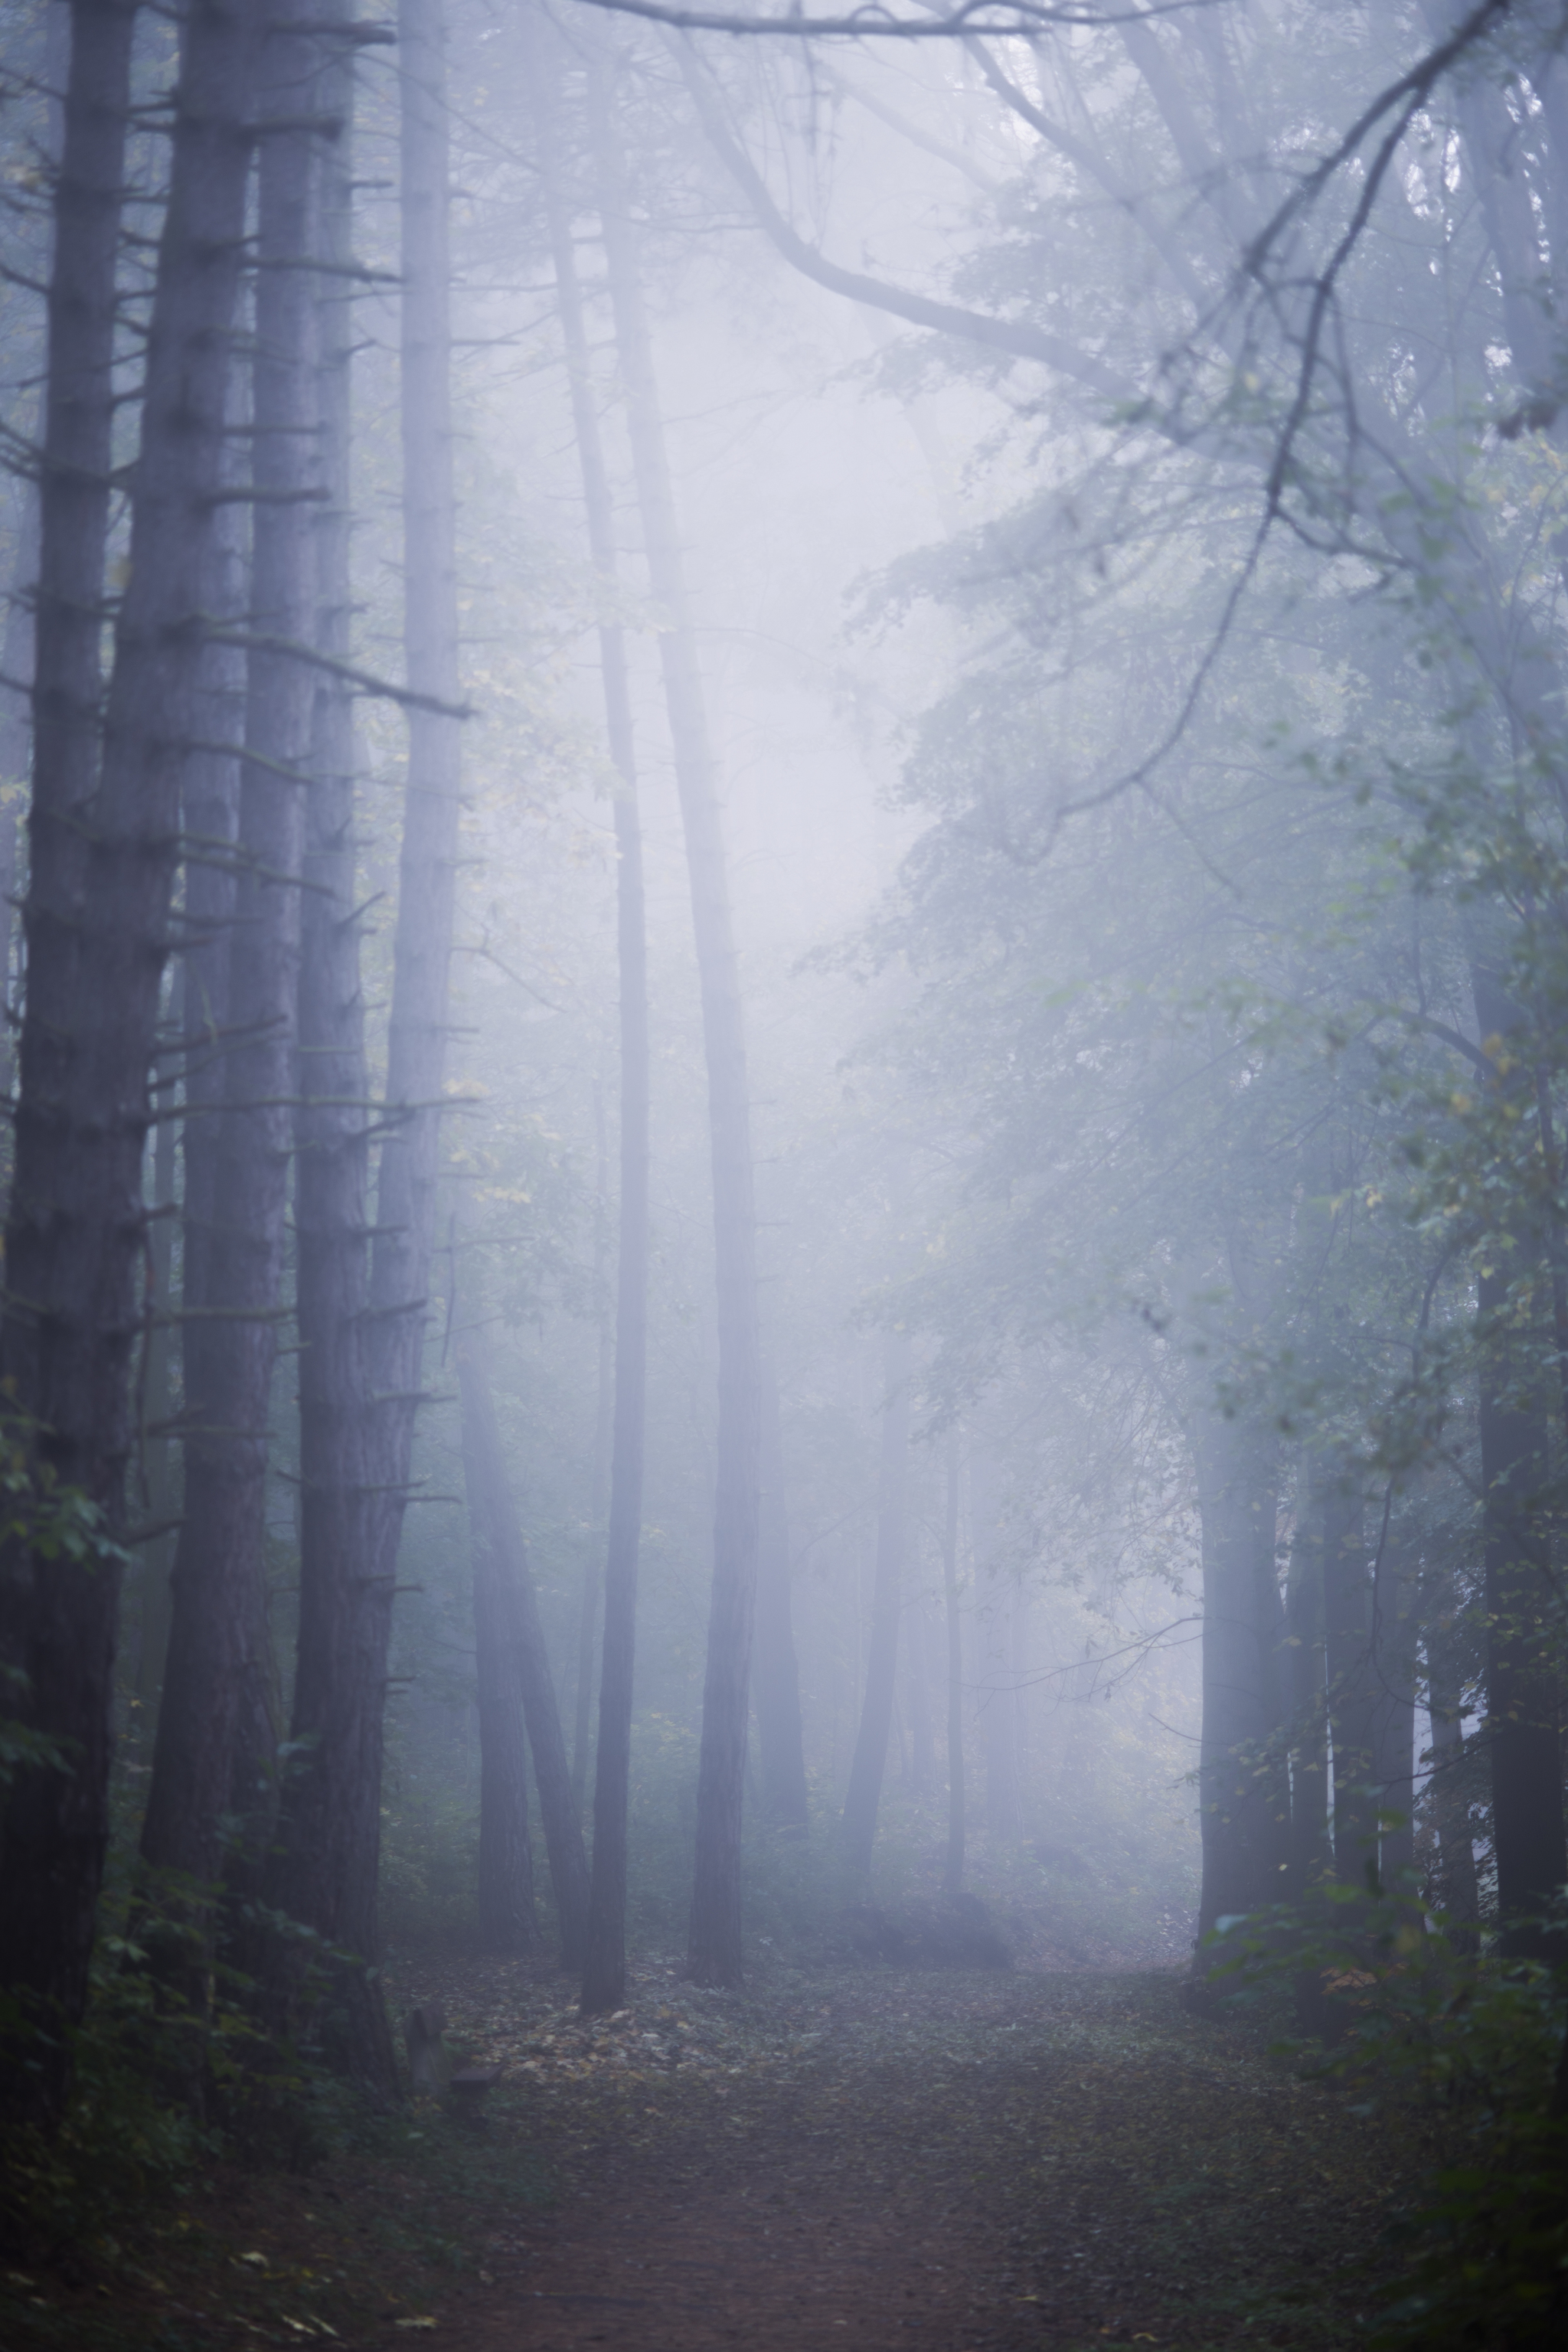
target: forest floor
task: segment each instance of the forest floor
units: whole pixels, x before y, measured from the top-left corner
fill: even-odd
[[[628,2010],[591,2031],[578,2026],[563,1979],[521,1964],[447,1961],[401,1971],[393,1997],[441,2002],[457,2045],[505,2069],[481,2126],[464,2125],[426,2101],[303,2176],[216,2170],[132,2246],[0,2278],[0,2346],[91,2351],[221,2352],[264,2344],[439,2345],[457,2352],[1076,2352],[1274,2344],[1321,2352],[1360,2341],[1382,2268],[1381,2236],[1415,2158],[1396,2132],[1282,2068],[1244,2028],[1187,2014],[1173,1972],[897,1972],[883,1967],[802,1971],[771,1960],[741,1996],[698,1992],[666,1961],[636,1968]]]

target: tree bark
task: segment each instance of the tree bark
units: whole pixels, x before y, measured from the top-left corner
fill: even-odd
[[[298,1760],[284,1787],[267,1885],[270,1903],[357,1956],[335,1965],[325,2045],[329,2061],[379,2101],[395,2097],[396,2062],[383,2002],[363,1965],[373,1958],[377,1837],[367,1843],[362,1807],[339,1798],[363,1775],[367,1712],[377,1738],[393,1579],[372,1581],[370,1517],[377,1470],[367,1327],[370,1128],[355,850],[357,750],[347,680],[321,670],[314,681],[306,827],[294,1121],[296,1286],[299,1334],[300,1599],[290,1741]],[[321,201],[321,278],[317,302],[318,410],[324,499],[315,509],[313,644],[342,661],[352,647],[351,460],[355,72],[346,0],[316,10],[322,50],[317,111],[327,124]],[[302,2025],[302,1952],[292,1945],[268,1949],[268,2004],[274,2024]],[[361,1710],[352,1702],[362,1683],[374,1685]]]
[[[972,1525],[978,1588],[984,1579],[985,1600],[979,1625],[984,1679],[982,1721],[982,1749],[984,1766],[984,1822],[988,1839],[994,1844],[1015,1844],[1020,1833],[1018,1794],[1016,1716],[1011,1641],[1012,1597],[997,1570],[999,1518],[994,1465],[987,1451],[972,1446],[971,1467]]]
[[[689,876],[708,1076],[718,1311],[719,1399],[713,1572],[698,1780],[695,1875],[688,1951],[688,1972],[699,1984],[734,1985],[742,1981],[741,1843],[760,1507],[760,1356],[753,1186],[744,1027],[717,784],[633,233],[605,107],[596,105],[596,158],[608,272],[650,584],[668,623],[658,640]]]
[[[877,1546],[864,1698],[842,1816],[846,1852],[853,1866],[863,1874],[869,1874],[893,1710],[906,1532],[910,1421],[910,1343],[906,1333],[897,1328],[888,1333],[884,1355],[885,1394],[881,1428]]]
[[[521,1548],[496,1428],[489,1386],[487,1334],[478,1327],[462,1333],[456,1348],[461,1400],[462,1445],[468,1512],[478,1669],[480,1771],[478,1908],[481,1945],[487,1952],[511,1957],[531,1951],[534,1942],[532,1851],[529,1822],[523,1690],[525,1680],[516,1590]]]
[[[173,1573],[173,1618],[142,1853],[148,1865],[208,1884],[219,1875],[225,1820],[239,1823],[245,1854],[230,1857],[243,1879],[252,1879],[273,1812],[278,1734],[265,1569],[268,1418],[282,1295],[299,976],[301,864],[314,678],[297,656],[254,648],[249,655],[225,1025],[223,1105],[218,1114],[200,1371],[185,1446],[186,1496]],[[310,496],[319,488],[314,322],[317,288],[305,263],[318,249],[319,139],[307,122],[320,57],[314,39],[286,29],[290,0],[270,0],[260,68],[259,118],[266,130],[260,144],[252,439],[255,489],[248,632],[293,646],[310,639],[316,609]]]
[[[1196,1440],[1203,1554],[1203,1706],[1199,1775],[1203,1868],[1199,1914],[1199,1941],[1226,1916],[1244,1914],[1278,1898],[1289,1850],[1283,1789],[1283,1705],[1278,1679],[1283,1633],[1275,1573],[1277,1500],[1271,1445],[1261,1433],[1215,1418],[1204,1423]]]
[[[563,1965],[581,1967],[588,1899],[588,1874],[579,1824],[573,1804],[570,1770],[534,1585],[510,1481],[481,1343],[470,1334],[459,1356],[465,1464],[473,1464],[475,1486],[485,1496],[484,1512],[492,1572],[503,1590],[508,1631],[533,1761],[542,1827],[561,1931]]]
[[[339,1980],[333,2063],[381,2099],[396,2096],[396,2063],[379,1986],[363,1964],[375,1959],[384,1701],[395,1575],[421,1381],[435,1217],[459,801],[458,662],[450,386],[448,167],[442,0],[402,0],[397,19],[402,152],[402,421],[404,467],[405,672],[412,702],[388,1042],[386,1132],[379,1165],[366,1306],[358,1321],[366,1405],[364,1467],[357,1481],[322,1465],[321,1512],[336,1509],[345,1548],[330,1557],[323,1543],[302,1609],[293,1736],[310,1750],[291,1786],[287,1845],[277,1881],[279,1906],[363,1963]],[[351,1189],[346,1142],[339,1172],[344,1193],[321,1234],[323,1251],[342,1252],[332,1281],[346,1367]]]
[[[1286,1601],[1286,1629],[1289,1662],[1288,1685],[1290,1846],[1285,1885],[1298,1904],[1326,1876],[1330,1866],[1328,1727],[1322,1614],[1322,1561],[1321,1514],[1305,1464],[1298,1479],[1297,1524],[1289,1569]]]
[[[1374,1606],[1375,1730],[1375,1772],[1380,1812],[1386,1817],[1379,1835],[1379,1879],[1386,1892],[1407,1883],[1415,1860],[1415,1716],[1417,1676],[1415,1608],[1416,1580],[1414,1563],[1390,1538],[1378,1573]]]
[[[594,1798],[593,1864],[585,1924],[581,2009],[584,2015],[611,2012],[624,2004],[629,1772],[645,1444],[650,1089],[645,897],[636,754],[624,634],[611,612],[619,582],[613,502],[593,393],[590,358],[568,208],[563,193],[551,116],[555,90],[536,72],[536,121],[591,554],[606,601],[598,633],[607,736],[616,779],[615,798],[620,1095],[619,1204],[605,1615]],[[579,1673],[579,1736],[585,1743],[591,1654]],[[591,1590],[584,1597],[584,1625],[591,1625]]]
[[[772,1356],[763,1356],[761,1373],[762,1481],[753,1683],[760,1748],[761,1811],[778,1828],[805,1834],[809,1816],[798,1666],[792,1621],[789,1525],[777,1374]]]
[[[1429,1612],[1425,1639],[1433,1766],[1429,1801],[1437,1839],[1436,1900],[1464,1942],[1471,1941],[1479,1920],[1479,1896],[1469,1798],[1466,1786],[1463,1726],[1464,1691],[1455,1653],[1457,1646],[1451,1591]]]
[[[149,332],[141,445],[133,486],[130,576],[119,615],[100,763],[95,763],[103,518],[108,482],[114,247],[122,172],[129,12],[78,0],[50,306],[50,380],[45,449],[26,1011],[21,1042],[16,1173],[6,1238],[7,1298],[0,1364],[39,1465],[98,1506],[111,1534],[121,1526],[144,1226],[141,1192],[149,1090],[179,835],[182,761],[194,732],[201,659],[200,598],[208,572],[224,438],[224,398],[241,257],[258,26],[253,11],[195,0],[186,19],[165,215]],[[0,1978],[37,2009],[74,2021],[83,2002],[106,1837],[111,1671],[120,1578],[117,1558],[45,1559],[16,1545],[5,1561],[3,1655],[26,1674],[34,1728],[75,1746],[72,1771],[24,1773],[9,1791],[0,1873]],[[39,2072],[15,2084],[12,2105],[57,2115],[68,2078],[64,2043],[57,2041]]]
[[[1554,1630],[1559,1619],[1546,1512],[1551,1479],[1548,1420],[1532,1333],[1521,1327],[1525,1311],[1510,1293],[1521,1269],[1500,1239],[1478,1281],[1478,1312],[1481,1349],[1479,1415],[1487,1631],[1487,1746],[1490,1765],[1499,1909],[1506,1952],[1546,1956],[1550,1939],[1531,1921],[1543,1912],[1567,1876],[1560,1727],[1563,1684]],[[1493,973],[1478,964],[1472,973],[1477,1018],[1482,1038],[1507,1037],[1521,1025],[1520,1011]],[[1517,1074],[1501,1067],[1490,1085],[1495,1094],[1518,1084]]]
[[[958,1547],[960,1507],[960,1458],[958,1432],[955,1426],[949,1432],[945,1453],[945,1505],[942,1540],[942,1559],[946,1639],[947,1738],[949,1806],[948,1832],[943,1874],[943,1892],[952,1899],[963,1891],[965,1853],[965,1802],[963,1707],[963,1633],[958,1576]]]
[[[1321,1528],[1326,1683],[1332,1748],[1332,1834],[1335,1874],[1343,1883],[1363,1882],[1377,1864],[1377,1690],[1372,1647],[1372,1580],[1362,1495],[1344,1475],[1327,1465],[1318,1474],[1322,1480]]]

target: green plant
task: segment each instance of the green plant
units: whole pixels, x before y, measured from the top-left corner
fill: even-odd
[[[1363,2109],[1390,2105],[1429,2141],[1433,2166],[1426,2193],[1395,2229],[1403,2274],[1386,2293],[1373,2342],[1389,2352],[1515,2352],[1560,2340],[1568,2311],[1568,2126],[1557,2091],[1568,2022],[1568,1969],[1488,1950],[1476,1955],[1406,1892],[1334,1885],[1319,1889],[1310,1903],[1222,1922],[1206,1945],[1211,1984],[1228,1987],[1231,2001],[1270,2010],[1290,1990],[1324,2032],[1285,2039],[1275,2046],[1342,2087]],[[1568,1937],[1568,1913],[1538,1924]]]

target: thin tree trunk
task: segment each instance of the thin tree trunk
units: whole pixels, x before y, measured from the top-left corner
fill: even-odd
[[[1415,1758],[1414,1749],[1416,1680],[1415,1604],[1416,1580],[1414,1562],[1390,1542],[1379,1570],[1375,1604],[1376,1774],[1381,1813],[1401,1818],[1385,1822],[1379,1837],[1379,1876],[1385,1892],[1405,1885],[1414,1866]]]
[[[617,782],[615,796],[620,1077],[620,1181],[609,1501],[598,1735],[595,1778],[593,1866],[585,1932],[581,2006],[583,2014],[609,2013],[624,2003],[629,1773],[645,1442],[650,1081],[644,879],[635,744],[623,630],[610,614],[618,585],[614,510],[590,375],[590,360],[569,215],[562,192],[551,119],[552,89],[536,74],[536,120],[591,553],[606,601],[598,635],[607,734]],[[584,1699],[591,1682],[591,1657],[580,1673],[580,1724],[587,1731]]]
[[[1013,1844],[1019,1835],[1016,1706],[1011,1654],[1011,1597],[997,1569],[999,1510],[995,1486],[995,1466],[987,1450],[973,1445],[971,1459],[972,1524],[977,1588],[984,1584],[985,1598],[980,1622],[984,1685],[982,1719],[983,1755],[984,1766],[984,1822],[988,1839],[994,1844]]]
[[[1465,1780],[1462,1681],[1454,1654],[1457,1647],[1451,1606],[1434,1609],[1425,1637],[1433,1769],[1429,1801],[1437,1838],[1436,1903],[1458,1929],[1460,1941],[1470,1941],[1479,1919],[1479,1896],[1470,1804]]]
[[[914,1607],[906,1611],[909,1630],[905,1652],[910,1738],[912,1787],[922,1802],[930,1797],[933,1779],[933,1751],[930,1694],[929,1631],[927,1605],[923,1595]]]
[[[1491,1769],[1494,1847],[1505,1951],[1545,1954],[1545,1939],[1538,1928],[1518,1924],[1542,1913],[1567,1875],[1560,1722],[1562,1686],[1553,1629],[1559,1616],[1545,1503],[1552,1477],[1546,1404],[1538,1376],[1509,1328],[1516,1309],[1510,1288],[1529,1265],[1521,1252],[1499,1249],[1478,1280],[1478,1316],[1481,1349],[1479,1407],[1487,1634],[1487,1746]],[[1478,1026],[1482,1037],[1509,1036],[1521,1027],[1522,1013],[1492,971],[1477,961],[1471,972]],[[1521,1096],[1524,1072],[1503,1059],[1491,1084],[1494,1094]]]
[[[572,1758],[572,1781],[574,1804],[581,1819],[586,1798],[602,1576],[601,1533],[606,1526],[614,1429],[616,1336],[609,1288],[608,1140],[602,1092],[595,1085],[595,1295],[598,1308],[596,1400],[591,1506],[592,1538],[584,1561],[580,1599]]]
[[[17,483],[18,517],[5,628],[0,643],[0,1099],[9,1098],[14,1076],[12,964],[16,927],[14,904],[18,882],[19,821],[27,798],[32,769],[32,713],[26,684],[33,677],[37,651],[34,591],[38,558],[38,501],[31,482]],[[9,1132],[0,1141],[8,1178]]]
[[[719,1399],[713,1572],[698,1780],[695,1875],[688,1951],[688,1971],[699,1984],[734,1985],[742,1981],[741,1845],[760,1504],[760,1358],[753,1183],[744,1029],[718,791],[634,238],[605,108],[597,101],[596,143],[607,266],[650,584],[668,621],[658,640],[689,877],[708,1076],[718,1311]]]
[[[1289,1654],[1289,1741],[1290,1843],[1285,1885],[1298,1903],[1326,1876],[1330,1866],[1328,1727],[1322,1614],[1321,1510],[1305,1464],[1299,1474],[1296,1531],[1291,1551],[1287,1587],[1286,1622]]]
[[[761,1370],[762,1483],[753,1682],[760,1746],[761,1809],[765,1818],[780,1829],[805,1833],[809,1819],[798,1666],[792,1620],[789,1524],[776,1365],[766,1354]]]
[[[965,1853],[965,1803],[963,1709],[963,1634],[958,1577],[958,1548],[960,1505],[960,1457],[957,1427],[949,1431],[945,1453],[945,1504],[942,1539],[942,1556],[947,1667],[947,1746],[949,1807],[948,1832],[943,1874],[943,1891],[952,1899],[963,1892]]]
[[[271,1816],[278,1738],[266,1573],[266,1511],[269,1410],[283,1285],[285,1215],[290,1155],[304,817],[315,680],[298,657],[253,648],[248,661],[233,929],[228,951],[223,1101],[217,1122],[201,1372],[185,1447],[186,1494],[173,1575],[173,1617],[142,1853],[146,1864],[206,1884],[218,1876],[226,1818],[244,1824],[241,1876],[252,1877]],[[292,645],[309,641],[316,616],[310,495],[319,486],[313,329],[316,287],[303,262],[318,249],[319,141],[307,121],[320,55],[311,37],[269,29],[261,57],[260,120],[278,121],[260,144],[252,444],[256,490],[248,620],[253,635]],[[268,23],[287,22],[290,0],[270,0]]]
[[[462,1334],[456,1348],[461,1400],[462,1445],[469,1523],[478,1672],[480,1770],[478,1909],[482,1948],[496,1955],[515,1956],[532,1950],[534,1940],[532,1852],[529,1823],[524,1706],[525,1671],[516,1601],[521,1548],[490,1400],[487,1334],[478,1327]]]
[[[363,1817],[337,1798],[360,1769],[364,1716],[340,1703],[342,1689],[376,1677],[373,1706],[379,1719],[392,1582],[370,1583],[371,1492],[377,1475],[367,1334],[369,1129],[355,845],[357,749],[347,681],[323,671],[315,679],[306,829],[295,1119],[297,1305],[299,1332],[300,1595],[291,1739],[307,1760],[286,1782],[268,1879],[270,1903],[358,1956],[338,1965],[329,2006],[328,2058],[377,2100],[395,2095],[395,2058],[383,2005],[363,1966],[374,1951],[362,1940],[377,1856],[366,1863]],[[323,155],[321,237],[327,272],[318,286],[317,358],[323,503],[316,509],[314,642],[336,660],[351,654],[351,433],[355,69],[345,0],[315,11],[323,49],[317,111],[330,126]],[[301,1951],[291,1944],[268,1951],[268,2004],[275,2023],[300,2022]]]
[[[1336,1877],[1346,1883],[1363,1882],[1377,1862],[1376,1686],[1372,1651],[1372,1583],[1363,1497],[1331,1469],[1325,1472],[1321,1518],[1326,1677],[1332,1746],[1332,1838]]]
[[[7,1297],[0,1364],[41,1463],[101,1508],[110,1533],[121,1528],[130,1432],[128,1371],[142,1318],[138,1295],[144,1234],[138,1202],[180,820],[182,752],[195,733],[203,637],[194,623],[207,578],[224,443],[224,399],[241,257],[258,26],[253,10],[194,0],[185,26],[170,181],[150,328],[127,590],[120,611],[101,759],[93,790],[115,233],[122,176],[129,12],[78,0],[50,313],[50,378],[44,474],[26,1013],[21,1044],[16,1174],[6,1239]],[[0,1653],[27,1675],[29,1720],[39,1733],[74,1743],[72,1771],[23,1773],[9,1790],[0,1870],[0,1980],[70,2021],[81,2013],[106,1839],[110,1684],[120,1579],[114,1559],[36,1559],[19,1544],[6,1557]],[[58,2113],[67,2080],[66,2043],[57,2041],[38,2073],[16,2081],[11,2103],[46,2116]]]
[[[845,1849],[853,1866],[864,1874],[869,1874],[893,1710],[905,1547],[910,1433],[910,1343],[906,1333],[897,1328],[888,1333],[884,1355],[885,1394],[881,1427],[877,1547],[863,1704],[843,1811]]]
[[[1282,1703],[1277,1682],[1280,1635],[1274,1576],[1277,1507],[1272,1448],[1264,1433],[1215,1418],[1205,1422],[1196,1441],[1204,1555],[1203,1706],[1199,1779],[1203,1871],[1199,1915],[1199,1941],[1226,1916],[1243,1914],[1277,1899],[1283,1882],[1279,1865],[1289,1858],[1289,1823],[1282,1820],[1274,1757],[1282,1764]]]
[[[479,1342],[471,1334],[459,1356],[465,1462],[473,1464],[476,1483],[485,1497],[485,1515],[495,1574],[501,1582],[539,1797],[540,1812],[561,1930],[563,1966],[581,1967],[588,1902],[588,1874],[579,1824],[572,1802],[570,1769],[533,1580],[509,1476],[488,1371]]]
[[[458,662],[450,386],[447,125],[442,0],[402,0],[396,19],[402,143],[402,419],[404,460],[405,615],[409,742],[388,1042],[388,1125],[378,1172],[366,1310],[359,1319],[366,1408],[364,1465],[352,1506],[346,1463],[321,1472],[325,1495],[335,1482],[345,1546],[332,1557],[320,1549],[301,1626],[294,1712],[295,1739],[310,1743],[309,1760],[291,1783],[287,1843],[276,1882],[280,1906],[359,1960],[336,1984],[334,2063],[378,2098],[396,2096],[396,2064],[379,1984],[365,1965],[376,1958],[384,1697],[395,1576],[421,1381],[435,1219],[459,803]],[[321,1231],[322,1251],[342,1252],[331,1280],[347,1308],[347,1159],[342,1198]]]

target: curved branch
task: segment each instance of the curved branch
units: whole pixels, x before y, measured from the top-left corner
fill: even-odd
[[[908,291],[834,263],[804,239],[779,210],[758,171],[721,119],[685,43],[677,47],[679,64],[709,140],[746,197],[760,226],[791,266],[830,290],[902,318],[910,323],[1046,365],[1120,403],[1137,398],[1136,388],[1089,353],[1027,322],[1005,320]],[[609,0],[586,0],[586,5],[609,5]]]

